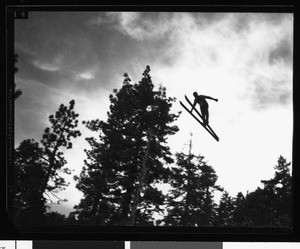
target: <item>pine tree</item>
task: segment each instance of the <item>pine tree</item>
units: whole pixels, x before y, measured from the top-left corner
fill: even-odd
[[[14,170],[14,215],[16,224],[32,224],[35,222],[29,218],[35,216],[37,220],[42,220],[43,216],[46,211],[46,198],[40,195],[40,192],[39,188],[41,185],[46,173],[46,169],[47,165],[43,159],[44,152],[37,142],[32,139],[27,139],[20,143],[19,147],[15,149],[14,159],[15,157]]]
[[[220,226],[225,226],[232,225],[233,223],[233,222],[234,202],[232,198],[230,197],[228,192],[226,190],[221,197],[218,207],[216,209],[216,216],[215,225]]]
[[[61,225],[65,225],[66,223],[66,219],[67,219],[65,215],[57,212],[48,212],[47,214],[46,212],[44,219],[45,221],[43,225],[48,226],[54,225],[56,226]]]
[[[215,217],[215,211],[216,205],[213,200],[214,195],[213,194],[215,190],[223,192],[223,188],[218,185],[216,185],[216,182],[218,178],[214,169],[210,166],[205,163],[199,168],[202,172],[200,179],[202,188],[205,189],[205,196],[203,210],[204,211],[201,217],[199,226],[204,225],[212,225],[214,221]]]
[[[58,191],[63,190],[68,185],[65,180],[59,173],[71,174],[70,170],[63,166],[67,163],[63,155],[61,148],[71,149],[73,145],[70,138],[75,138],[81,135],[80,131],[75,129],[78,125],[78,115],[74,110],[75,101],[71,99],[69,107],[61,104],[58,110],[54,115],[49,115],[49,122],[51,123],[51,127],[47,127],[44,132],[41,142],[44,147],[44,158],[47,163],[47,167],[46,174],[40,187],[41,191],[41,195],[46,194],[51,202],[52,200],[50,196],[51,195],[58,199],[58,202],[63,201],[54,194]]]
[[[142,79],[139,83],[131,84],[129,76],[125,72],[123,85],[120,90],[115,89],[109,97],[111,104],[107,122],[96,120],[89,121],[85,124],[89,129],[99,133],[99,139],[86,138],[92,148],[86,151],[87,157],[84,168],[79,177],[74,178],[78,181],[77,188],[84,193],[84,197],[76,208],[81,222],[94,223],[98,225],[152,225],[154,221],[152,216],[155,212],[159,212],[164,200],[162,192],[158,190],[155,184],[162,181],[167,181],[169,174],[168,168],[163,164],[173,162],[169,148],[166,144],[166,136],[174,134],[178,131],[178,127],[171,124],[180,116],[169,112],[175,98],[166,98],[166,88],[160,86],[156,92],[150,76],[150,67],[147,66]]]
[[[243,224],[244,218],[244,207],[245,207],[244,203],[246,198],[245,197],[242,192],[239,192],[235,198],[234,198],[233,202],[234,206],[233,217],[233,222],[236,226],[241,225]]]
[[[254,192],[247,193],[246,197],[240,203],[236,208],[234,214],[234,219],[237,225],[248,226],[273,227],[291,227],[291,220],[292,184],[292,178],[289,168],[291,164],[286,162],[286,159],[280,156],[278,160],[278,164],[274,167],[275,171],[275,175],[273,179],[260,181],[264,184],[263,188],[258,187]]]
[[[37,225],[41,224],[45,221],[45,217],[47,205],[47,201],[54,202],[53,199],[58,203],[65,201],[55,195],[58,191],[63,189],[68,185],[59,173],[65,173],[70,174],[70,170],[64,166],[66,161],[60,148],[64,147],[68,149],[72,148],[71,137],[75,138],[81,134],[76,128],[78,121],[77,119],[78,115],[73,110],[75,102],[76,101],[72,100],[69,107],[65,107],[62,103],[55,115],[50,115],[49,119],[51,127],[46,128],[42,141],[42,147],[32,139],[23,140],[15,151],[14,160],[14,172],[15,190],[14,201],[15,219],[17,224]]]
[[[277,165],[274,166],[275,172],[274,178],[269,180],[265,180],[261,181],[264,185],[264,190],[268,193],[269,197],[269,205],[273,206],[274,214],[273,219],[274,219],[273,223],[277,226],[283,227],[287,227],[291,225],[292,200],[292,177],[290,171],[291,162],[287,163],[286,159],[282,156],[280,156],[277,161]]]
[[[168,203],[168,215],[161,221],[163,225],[179,226],[209,226],[213,224],[214,218],[214,212],[215,204],[213,198],[213,194],[215,190],[222,191],[222,188],[216,184],[217,176],[213,168],[205,163],[203,156],[196,156],[191,152],[192,146],[192,142],[190,139],[189,154],[187,155],[182,152],[180,153],[176,153],[176,166],[173,167],[173,171],[172,178],[170,182],[172,189],[170,192],[170,197]]]

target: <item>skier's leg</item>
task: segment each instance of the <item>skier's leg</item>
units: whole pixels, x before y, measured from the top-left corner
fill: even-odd
[[[207,103],[205,106],[204,104],[205,114],[205,118],[207,125],[209,122],[209,113],[208,109],[209,107]]]
[[[208,113],[207,106],[201,106],[201,113],[203,118],[203,122],[206,124],[208,123]]]
[[[206,113],[206,119],[208,125],[209,122],[209,113],[208,108],[207,106]]]

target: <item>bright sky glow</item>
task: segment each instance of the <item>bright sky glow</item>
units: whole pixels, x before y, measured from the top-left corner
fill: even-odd
[[[44,129],[49,125],[48,116],[56,111],[61,103],[67,104],[71,99],[75,99],[75,109],[80,115],[80,121],[98,119],[106,120],[106,113],[109,109],[109,96],[114,88],[122,88],[123,75],[126,71],[133,82],[138,82],[147,64],[151,69],[150,75],[156,87],[160,84],[166,87],[168,96],[177,98],[172,111],[182,113],[177,122],[180,131],[167,140],[172,152],[188,151],[188,140],[193,132],[193,153],[205,156],[206,162],[215,169],[218,176],[218,183],[233,196],[240,192],[254,191],[260,184],[260,180],[272,178],[279,155],[285,156],[289,162],[292,158],[292,135],[293,127],[292,94],[293,14],[255,13],[123,13],[34,12],[29,14],[29,20],[15,20],[15,52],[19,54],[18,66],[19,71],[16,75],[17,86],[24,92],[15,104],[15,146],[28,137],[40,142]],[[71,177],[66,177],[71,184],[60,196],[69,199],[67,203],[52,208],[68,214],[83,196],[75,187],[73,176],[79,175],[86,157],[83,149],[90,148],[84,138],[97,135],[90,132],[81,124],[79,127],[83,135],[74,141],[72,150],[65,151],[68,167],[74,170]],[[209,101],[210,124],[221,140],[217,142],[179,105],[179,100],[185,102],[184,94],[192,100],[193,91],[218,98],[219,102]]]

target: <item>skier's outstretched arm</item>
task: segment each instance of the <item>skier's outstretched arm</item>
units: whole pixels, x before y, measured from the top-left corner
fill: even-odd
[[[204,98],[213,100],[217,102],[219,100],[214,98],[213,98],[209,96],[202,95]]]

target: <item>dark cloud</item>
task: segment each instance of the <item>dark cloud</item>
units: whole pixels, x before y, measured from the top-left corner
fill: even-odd
[[[164,42],[153,44],[149,41],[140,42],[136,41],[114,29],[110,29],[108,25],[91,25],[89,21],[99,15],[94,13],[65,13],[55,12],[51,13],[41,12],[30,13],[30,18],[25,21],[16,21],[15,30],[15,51],[19,54],[17,79],[16,83],[23,93],[16,103],[16,139],[20,141],[28,137],[40,138],[41,133],[47,124],[47,116],[56,110],[60,103],[65,102],[64,98],[70,95],[92,99],[99,99],[113,88],[118,88],[123,82],[123,73],[128,72],[136,82],[141,79],[141,75],[146,66],[157,59],[164,58]],[[92,75],[90,79],[84,79],[83,75]]]
[[[289,104],[292,98],[292,95],[290,91],[289,90],[285,90],[287,91],[281,93],[279,96],[279,103],[283,104],[284,105],[288,104],[288,102]]]
[[[228,14],[228,16],[230,15],[232,19],[232,28],[238,33],[248,32],[250,28],[254,28],[264,23],[268,25],[276,26],[281,24],[283,20],[285,20],[289,14],[283,13],[236,13],[232,14]]]
[[[17,146],[23,139],[32,138],[39,142],[41,138],[43,130],[49,125],[48,120],[48,113],[47,113],[53,104],[51,101],[51,95],[48,93],[45,94],[45,88],[40,85],[35,85],[29,81],[27,82],[28,86],[22,82],[17,85],[22,89],[23,93],[20,98],[17,99],[15,103],[15,141]]]
[[[152,41],[164,39],[168,39],[168,33],[172,32],[174,18],[175,14],[173,13],[135,12],[108,12],[103,18],[103,14],[100,15],[100,19],[101,21],[97,23],[101,25],[106,25],[111,28],[118,30],[126,36],[128,36],[135,40],[142,41],[150,40]]]
[[[18,131],[15,135],[15,145],[18,146],[21,141],[25,139],[32,138],[36,140],[39,143],[42,137],[43,128],[42,127],[46,128],[46,124],[45,122],[48,116],[44,116],[44,119],[41,119],[41,113],[37,112],[41,108],[32,108],[32,105],[30,111],[24,111],[23,107],[29,107],[28,102],[22,101],[21,103],[21,99],[20,97],[17,101],[19,102],[17,108],[16,106],[15,125],[15,131]],[[18,106],[22,105],[22,107]],[[34,120],[34,122],[31,121]]]
[[[291,41],[287,39],[282,39],[284,40],[281,40],[276,48],[272,50],[269,56],[269,63],[272,65],[278,62],[282,61],[286,63],[287,65],[291,65],[292,61],[292,55],[293,57],[292,50],[292,46]]]
[[[93,30],[96,34],[100,30],[105,30],[111,38],[109,43],[110,47],[107,51],[109,52],[110,58],[114,58],[111,68],[123,68],[128,73],[132,72],[141,75],[137,70],[144,70],[144,67],[152,62],[156,62],[171,66],[174,64],[179,54],[171,48],[177,45],[175,40],[174,42],[174,34],[177,30],[175,26],[180,26],[181,24],[176,21],[176,13],[143,12],[141,13],[112,13],[101,13],[96,17],[92,17],[88,23],[89,28]],[[111,59],[107,62],[110,63]]]
[[[102,27],[88,24],[90,20],[94,19],[95,13],[66,13],[54,12],[52,13],[32,13],[28,22],[20,22],[16,23],[16,33],[15,37],[16,51],[19,55],[20,61],[18,64],[20,77],[32,80],[58,88],[65,88],[66,86],[87,93],[92,89],[108,88],[117,74],[123,75],[124,70],[129,70],[131,62],[135,60],[143,49],[143,44],[137,45],[136,42],[114,30],[107,29],[107,24]],[[83,85],[84,81],[81,81],[77,76],[87,71],[93,71],[95,80],[89,82],[89,85]]]
[[[165,12],[161,13],[157,12],[121,13],[109,12],[107,13],[100,13],[97,17],[93,17],[88,23],[89,27],[97,32],[97,29],[104,29],[108,31],[114,30],[118,31],[119,35],[123,36],[121,40],[126,46],[126,51],[130,51],[130,48],[134,47],[134,51],[132,51],[130,61],[137,61],[141,62],[141,60],[134,55],[138,55],[142,58],[147,58],[147,61],[143,62],[144,66],[152,61],[160,63],[167,66],[174,66],[182,55],[180,49],[180,43],[185,38],[181,36],[190,29],[193,32],[202,28],[207,28],[208,25],[220,21],[228,16],[228,13],[187,13]],[[118,48],[122,47],[122,44],[119,44],[111,51],[115,53],[120,52]],[[210,56],[213,61],[217,61],[217,54],[212,52]],[[115,40],[111,42],[118,43],[120,39]]]
[[[252,92],[251,97],[253,102],[253,108],[259,110],[265,109],[275,105],[285,106],[289,104],[292,98],[292,96],[290,88],[288,82],[271,80],[260,78],[253,82],[252,88]]]
[[[292,97],[292,67],[293,51],[291,30],[290,29],[292,24],[291,20],[292,16],[290,14],[264,13],[256,15],[250,14],[246,16],[245,22],[255,33],[255,27],[262,30],[265,34],[270,30],[270,37],[269,41],[266,35],[265,40],[261,39],[258,50],[254,50],[253,56],[249,55],[251,59],[247,63],[246,77],[249,78],[249,85],[247,94],[250,98],[254,108],[259,110],[264,109],[278,105],[282,106],[286,106],[290,104]]]
[[[246,32],[249,30],[251,21],[253,20],[253,16],[251,14],[247,13],[235,13],[232,19],[232,27],[235,31],[235,32],[239,33]]]
[[[274,25],[278,25],[288,16],[292,17],[293,16],[289,13],[263,13],[259,15],[258,14],[259,21],[264,21],[270,24]]]
[[[19,58],[17,66],[18,66],[19,70],[17,74],[18,77],[21,78],[28,80],[32,80],[38,82],[42,84],[49,85],[55,88],[60,88],[60,86],[61,82],[65,80],[66,78],[67,77],[60,72],[43,70],[33,65],[34,60],[32,56],[29,56],[23,52],[17,50],[18,55],[19,53]]]
[[[209,12],[199,12],[201,13],[194,12],[190,12],[189,15],[194,18],[195,23],[198,25],[198,28],[205,27],[208,25],[218,22],[225,19],[228,15],[230,15],[229,13],[225,13]]]

